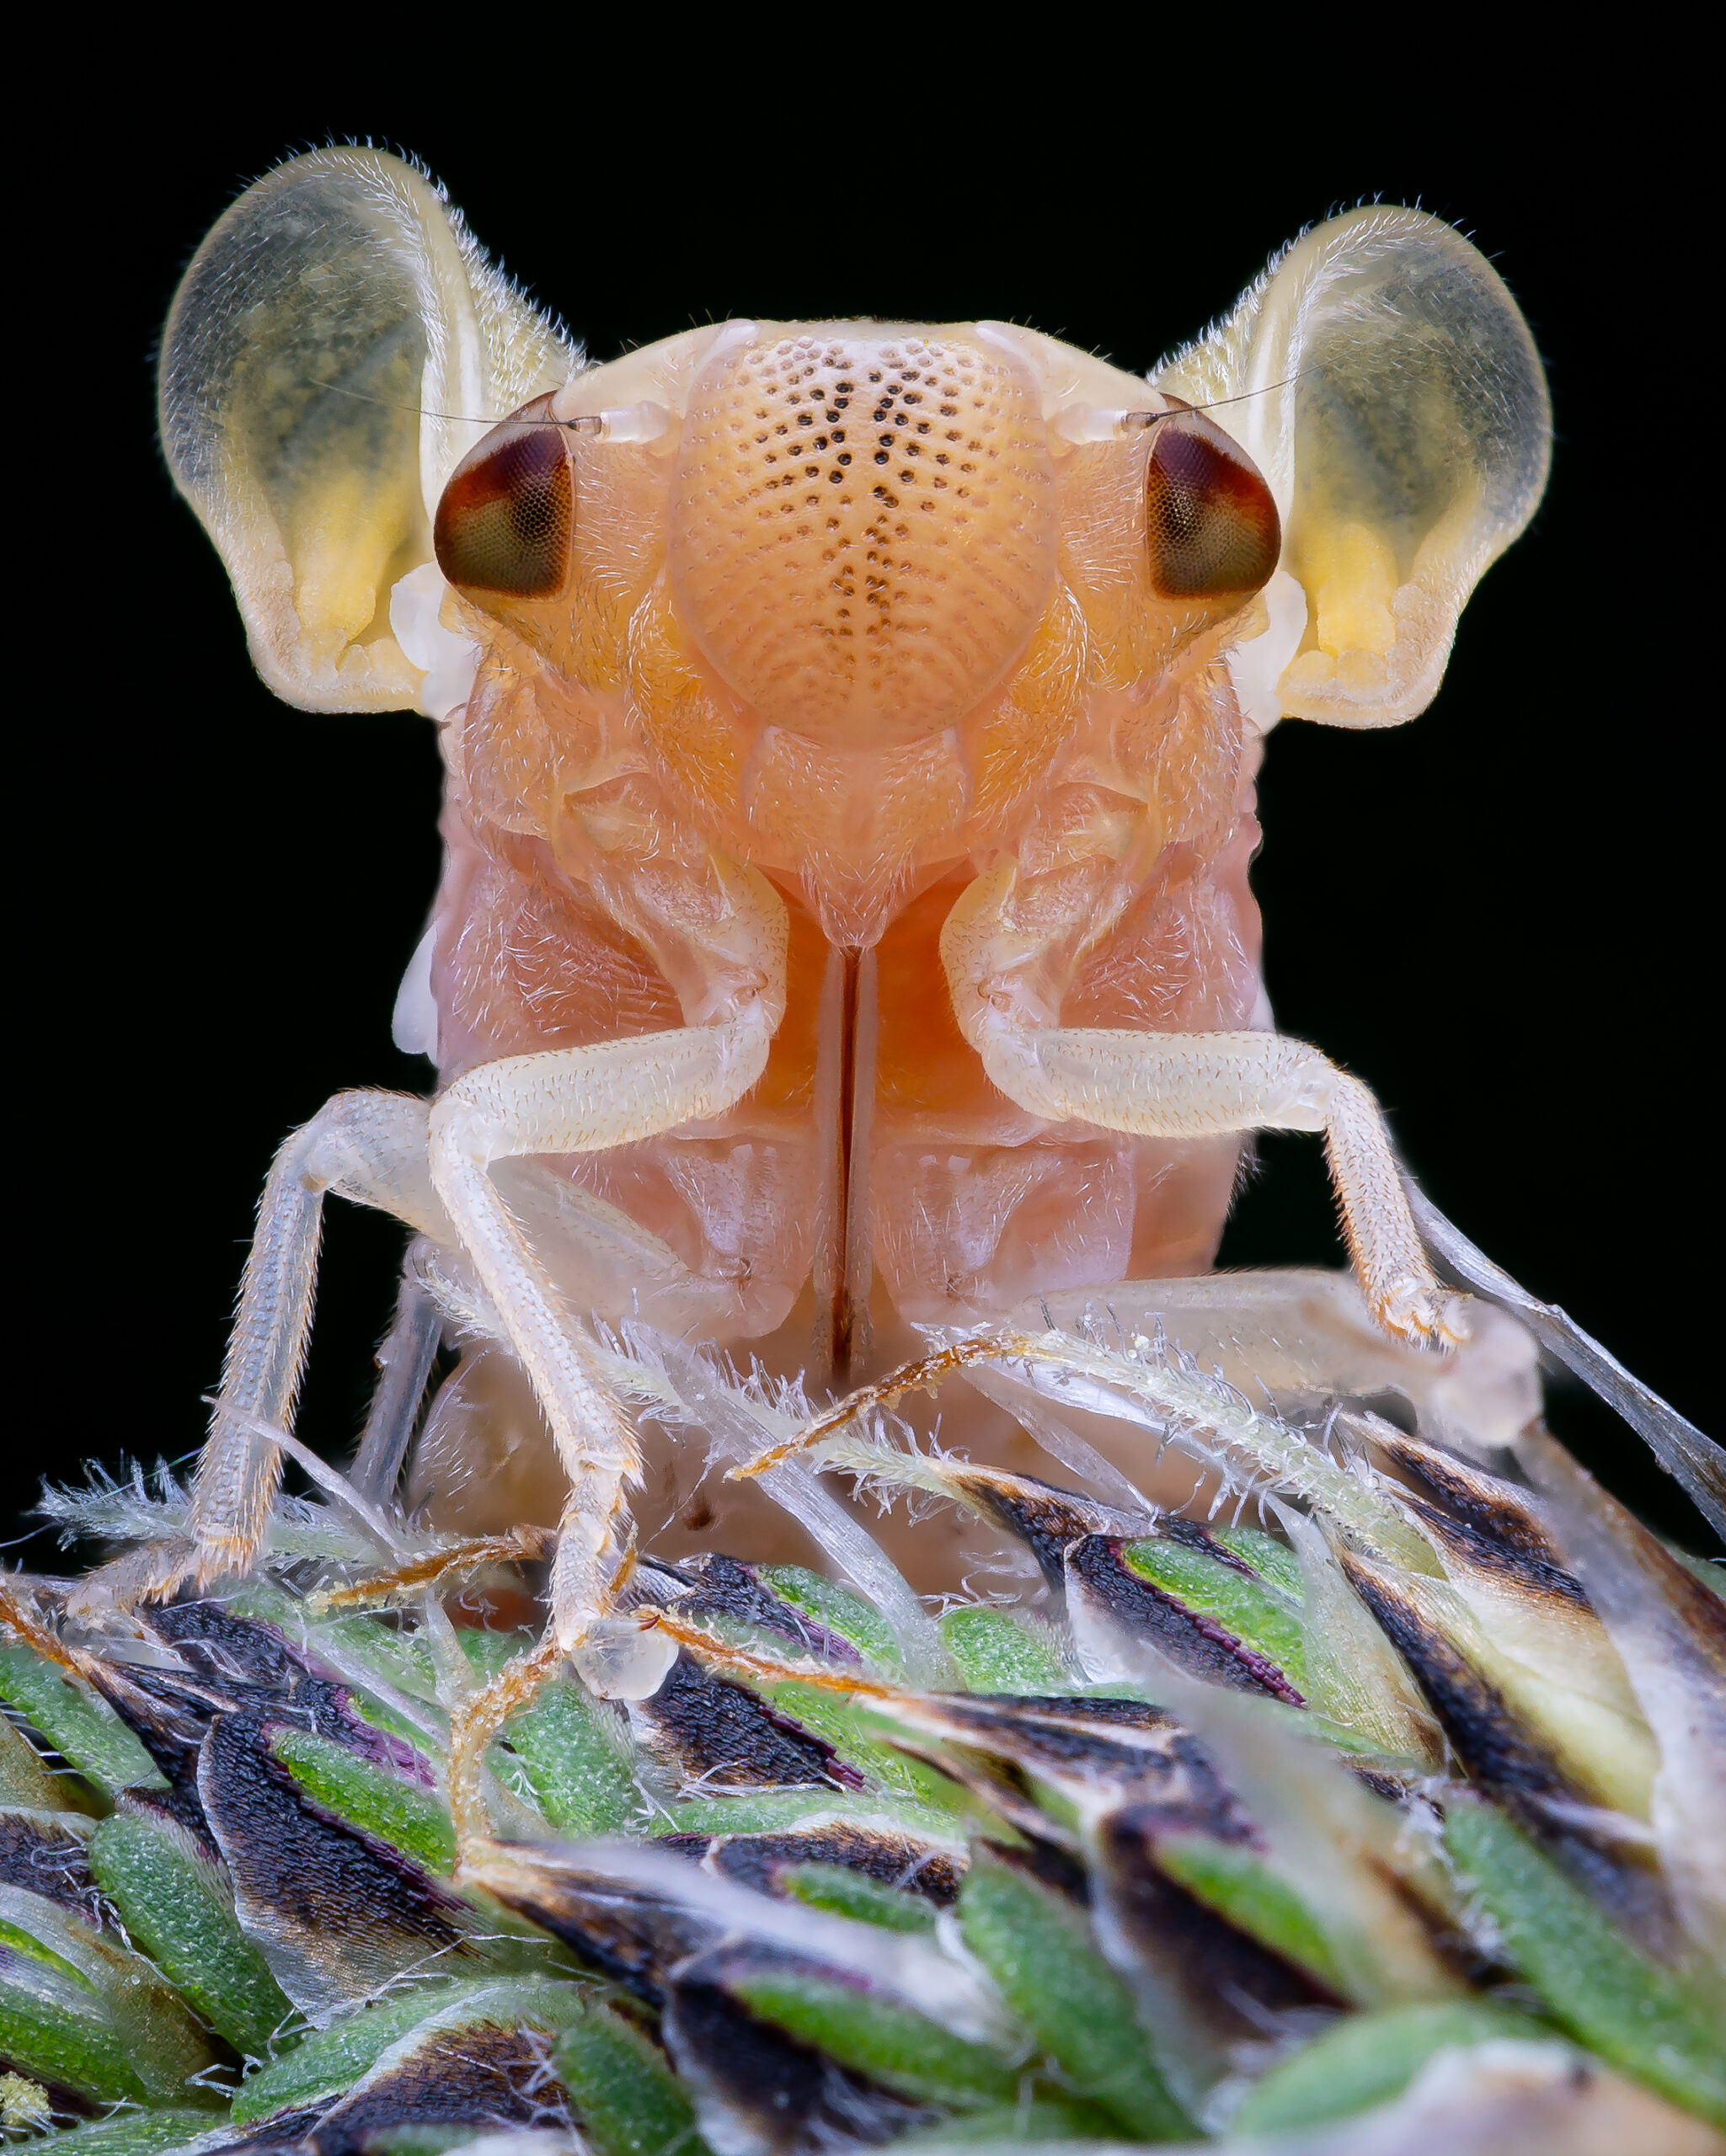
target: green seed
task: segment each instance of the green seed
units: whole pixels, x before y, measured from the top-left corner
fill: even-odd
[[[134,1944],[151,1957],[193,2007],[242,2055],[265,2056],[272,2036],[294,2013],[258,1950],[241,1930],[234,1914],[231,1890],[216,1864],[203,1854],[189,1834],[164,1820],[120,1812],[101,1824],[88,1845],[90,1873],[114,1903]]]
[[[13,1708],[88,1780],[110,1798],[124,1788],[166,1789],[168,1783],[142,1744],[106,1701],[20,1643],[0,1644],[0,1698]]]
[[[1108,2111],[1076,2100],[1066,2100],[1044,2095],[1009,2106],[991,2106],[957,2115],[924,2132],[914,2134],[895,2144],[900,2149],[1054,2142],[1112,2141],[1119,2138],[1119,2125]]]
[[[1165,1538],[1129,1542],[1121,1551],[1126,1566],[1136,1576],[1172,1596],[1194,1614],[1211,1619],[1248,1646],[1274,1663],[1299,1690],[1306,1681],[1304,1641],[1299,1603],[1291,1604],[1279,1590],[1203,1552]]]
[[[803,1566],[794,1565],[764,1565],[756,1568],[759,1578],[782,1598],[825,1629],[850,1641],[869,1663],[887,1673],[897,1672],[903,1658],[890,1625],[874,1607],[854,1593]]]
[[[961,1889],[959,1914],[965,1943],[994,1979],[1004,1998],[1076,2093],[1105,2110],[1118,2128],[1144,2140],[1165,2141],[1188,2137],[1194,2128],[1161,2078],[1126,1985],[1095,1945],[1086,1917],[1048,1888],[1013,1867],[979,1853]]]
[[[237,2127],[248,2124],[285,2109],[306,2107],[325,2098],[343,2094],[395,2042],[437,2009],[477,1988],[444,1984],[388,1999],[306,2036],[294,2049],[248,2079],[235,2095],[231,2118]]]
[[[1157,1843],[1157,1862],[1164,1873],[1237,1929],[1275,1953],[1307,1971],[1339,1997],[1348,1996],[1348,1988],[1320,1919],[1290,1884],[1250,1849],[1202,1833],[1184,1832],[1160,1834]]]
[[[0,1712],[0,1806],[49,1812],[65,1811],[73,1806],[76,1787],[65,1775],[51,1773],[8,1716]]]
[[[158,2152],[176,2148],[211,2133],[220,2121],[220,2115],[209,2109],[168,2108],[143,2111],[130,2111],[55,2133],[31,2144],[32,2151],[52,2152],[52,2156],[158,2156]]]
[[[786,1867],[781,1881],[790,1896],[810,1907],[899,1931],[920,1932],[933,1929],[937,1913],[929,1903],[918,1895],[897,1889],[843,1865],[812,1862]]]
[[[124,2031],[114,2026],[94,1997],[80,1997],[72,1979],[40,1964],[22,1977],[16,1966],[8,1969],[0,1956],[0,2054],[17,2070],[99,2102],[143,2101],[151,2094],[131,2059],[131,2044]]]
[[[896,1829],[913,1836],[949,1836],[954,1829],[951,1807],[938,1810],[882,1793],[855,1796],[825,1788],[755,1792],[681,1800],[649,1823],[649,1835],[696,1833],[715,1835],[787,1832],[837,1817]]]
[[[489,1683],[511,1662],[532,1651],[537,1642],[534,1636],[522,1632],[497,1632],[480,1627],[462,1625],[454,1628],[456,1639],[473,1673],[482,1682]]]
[[[214,2063],[205,2031],[149,1960],[72,1911],[24,1889],[0,1884],[0,2056],[19,2070],[101,2100],[184,2100],[188,2079]]]
[[[866,1705],[854,1703],[843,1694],[796,1681],[769,1684],[760,1687],[776,1705],[807,1729],[834,1747],[842,1759],[866,1776],[874,1787],[946,1815],[949,1827],[953,1816],[970,1809],[970,1800],[951,1779],[877,1738],[866,1726]]]
[[[82,1986],[87,1979],[79,1967],[54,1951],[51,1946],[18,1925],[0,1916],[0,1950],[7,1950]]]
[[[438,1876],[447,1876],[453,1869],[456,1850],[454,1831],[446,1807],[436,1796],[330,1740],[306,1731],[284,1727],[270,1732],[270,1748],[309,1796],[329,1811],[417,1860]]]
[[[916,2009],[858,1985],[799,1968],[751,1970],[728,1977],[725,1987],[758,2015],[845,2065],[906,2095],[965,2106],[981,2100],[1007,2104],[1018,2095],[1018,2069],[991,2050],[949,2032]]]
[[[508,1723],[504,1738],[521,1760],[533,1792],[548,1822],[560,1833],[574,1837],[599,1836],[622,1830],[639,1820],[644,1806],[635,1781],[628,1724],[614,1708],[600,1705],[573,1682],[560,1680],[544,1685],[530,1706]]]
[[[686,2087],[676,2079],[657,2047],[621,2014],[596,2004],[560,2036],[553,2053],[553,2068],[568,2092],[584,2134],[597,2156],[708,2156]]]
[[[1261,1530],[1246,1527],[1210,1527],[1210,1537],[1253,1567],[1272,1588],[1282,1593],[1297,1609],[1304,1599],[1304,1580],[1299,1560],[1288,1545]]]
[[[1444,1839],[1457,1868],[1476,1891],[1499,1928],[1508,1957],[1536,1989],[1558,2023],[1611,2065],[1716,2124],[1726,2127],[1726,2037],[1679,1979],[1644,1956],[1532,1841],[1494,1807],[1458,1791],[1448,1803]]]
[[[1042,1695],[1070,1691],[1072,1681],[1055,1656],[1025,1622],[1005,1610],[977,1604],[950,1609],[940,1620],[939,1630],[967,1689],[974,1693]]]
[[[1355,2115],[1398,2097],[1432,2055],[1447,2047],[1471,2046],[1495,2038],[1538,2038],[1550,2032],[1526,2015],[1486,2000],[1461,1999],[1402,2006],[1347,2016],[1271,2069],[1231,2117],[1231,2132],[1253,2133],[1294,2129]]]

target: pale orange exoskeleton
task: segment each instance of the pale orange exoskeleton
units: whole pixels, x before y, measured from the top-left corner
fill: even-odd
[[[443,886],[395,1013],[398,1041],[436,1061],[433,1095],[340,1094],[286,1145],[270,1177],[184,1545],[152,1552],[143,1593],[243,1572],[259,1546],[291,1429],[326,1192],[395,1213],[417,1233],[393,1353],[355,1476],[361,1492],[393,1486],[437,1330],[453,1321],[481,1345],[453,1385],[471,1419],[531,1390],[565,1478],[548,1650],[595,1662],[631,1550],[642,1438],[607,1326],[639,1320],[668,1339],[758,1352],[769,1369],[840,1382],[875,1375],[895,1327],[967,1328],[1209,1267],[1249,1131],[1323,1133],[1360,1289],[1391,1353],[1440,1360],[1467,1327],[1429,1262],[1376,1103],[1363,1082],[1272,1026],[1248,878],[1260,744],[1280,718],[1369,728],[1412,719],[1434,696],[1469,590],[1533,513],[1547,469],[1549,408],[1531,335],[1499,276],[1454,230],[1417,211],[1363,207],[1296,241],[1216,326],[1146,381],[1034,332],[997,323],[725,322],[592,367],[496,273],[420,173],[371,149],[336,148],[288,163],[236,201],[193,260],[163,345],[161,418],[172,469],[226,561],[263,675],[286,701],[314,710],[419,709],[441,727],[448,773]]]

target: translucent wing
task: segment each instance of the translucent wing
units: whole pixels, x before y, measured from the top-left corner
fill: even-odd
[[[1477,250],[1443,222],[1415,210],[1363,208],[1318,227],[1273,262],[1228,318],[1165,366],[1156,382],[1196,403],[1240,398],[1210,414],[1250,452],[1274,492],[1285,531],[1281,567],[1302,587],[1308,616],[1303,639],[1277,686],[1285,713],[1359,728],[1400,723],[1419,713],[1436,693],[1462,605],[1485,568],[1523,529],[1542,494],[1549,459],[1551,419],[1542,370],[1528,328],[1502,280]]]
[[[159,418],[168,463],[228,567],[259,673],[288,702],[308,709],[388,709],[414,705],[419,678],[389,631],[388,596],[395,581],[431,558],[431,517],[446,478],[491,421],[569,377],[580,356],[488,262],[438,189],[403,161],[370,149],[334,147],[291,160],[255,184],[230,207],[198,250],[177,292],[164,332]]]

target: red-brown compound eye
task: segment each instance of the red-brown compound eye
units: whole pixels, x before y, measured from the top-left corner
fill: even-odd
[[[1161,595],[1173,598],[1244,596],[1263,587],[1275,570],[1280,550],[1280,527],[1276,505],[1266,483],[1242,449],[1200,413],[1178,411],[1155,423],[1146,478],[1147,540],[1152,583]]]
[[[526,599],[552,595],[561,590],[566,579],[574,520],[574,490],[564,429],[538,416],[548,398],[538,399],[493,431],[460,463],[439,501],[434,531],[435,553],[444,576],[457,587]]]

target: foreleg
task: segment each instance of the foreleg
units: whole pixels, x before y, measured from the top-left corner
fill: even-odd
[[[480,1764],[490,1739],[563,1655],[603,1648],[596,1636],[633,1563],[633,1524],[627,1494],[640,1476],[637,1432],[600,1369],[591,1341],[564,1305],[546,1267],[500,1193],[491,1171],[507,1158],[604,1150],[724,1113],[759,1080],[783,1005],[783,969],[767,993],[750,993],[739,1015],[727,1022],[486,1064],[461,1079],[436,1103],[430,1126],[430,1159],[434,1185],[541,1402],[569,1483],[550,1572],[550,1624],[539,1648],[468,1702],[452,1723],[448,1785],[462,1849],[485,1833]],[[629,1690],[638,1673],[625,1668],[605,1677],[590,1657],[585,1673],[605,1690]]]
[[[943,932],[943,957],[957,1018],[993,1083],[1024,1111],[1054,1122],[1077,1120],[1130,1134],[1176,1139],[1271,1129],[1323,1132],[1350,1255],[1371,1310],[1387,1330],[1410,1339],[1453,1345],[1467,1333],[1454,1299],[1441,1290],[1423,1250],[1402,1186],[1382,1113],[1370,1090],[1309,1045],[1273,1033],[1236,1032],[1185,1035],[1063,1027],[1050,1022],[1029,988],[1024,942],[1004,928],[1001,907],[1011,883],[1002,876],[980,879],[955,909]]]
[[[563,1649],[578,1648],[610,1601],[629,1555],[631,1531],[625,1492],[639,1470],[635,1430],[602,1375],[585,1332],[564,1305],[546,1266],[502,1198],[491,1172],[496,1162],[521,1155],[566,1154],[611,1148],[721,1113],[756,1083],[765,1065],[772,1026],[759,995],[729,1022],[503,1060],[478,1067],[452,1086],[434,1107],[430,1123],[430,1159],[433,1184],[543,1408],[570,1486],[552,1573],[553,1623]]]

